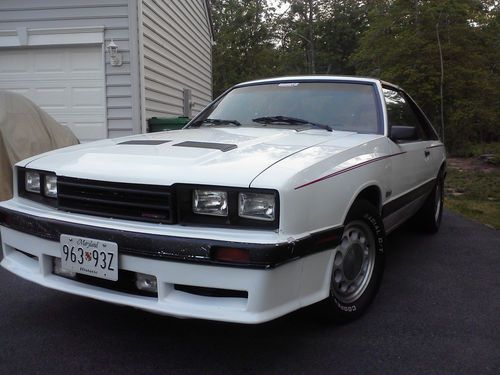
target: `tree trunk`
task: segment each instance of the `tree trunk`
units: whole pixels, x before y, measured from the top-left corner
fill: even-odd
[[[309,0],[309,5],[308,26],[308,30],[309,34],[308,37],[309,41],[310,65],[310,71],[313,75],[314,74],[316,73],[315,62],[315,56],[314,33],[314,2],[313,0]]]
[[[443,94],[444,72],[443,56],[442,53],[441,43],[439,31],[439,20],[437,24],[436,22],[436,34],[438,45],[440,61],[440,108],[441,128],[441,132],[442,142],[444,143],[445,139],[444,122],[444,111]]]

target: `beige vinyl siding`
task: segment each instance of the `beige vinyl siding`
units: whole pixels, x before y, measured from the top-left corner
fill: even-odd
[[[106,102],[108,136],[112,137],[140,132],[139,101],[139,88],[138,79],[136,85],[133,76],[138,74],[137,35],[137,28],[129,30],[131,23],[129,16],[137,18],[136,0],[0,0],[0,30],[13,30],[24,27],[29,29],[36,28],[62,28],[92,26],[104,26],[104,39],[106,44],[113,39],[118,46],[123,59],[123,65],[119,67],[111,67],[107,52],[105,56]],[[131,56],[131,49],[135,51],[135,56]]]
[[[183,114],[183,89],[190,89],[193,103],[192,114],[198,113],[212,99],[211,62],[211,46],[212,42],[208,18],[208,13],[205,0],[142,0],[142,24],[144,87],[143,93],[146,119],[155,116],[178,116]]]

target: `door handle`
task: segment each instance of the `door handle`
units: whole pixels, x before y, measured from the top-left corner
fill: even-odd
[[[430,155],[430,151],[428,150],[426,150],[424,151],[425,157],[428,157]]]

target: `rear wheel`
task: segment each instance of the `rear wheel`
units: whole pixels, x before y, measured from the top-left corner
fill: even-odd
[[[377,293],[382,278],[384,266],[384,249],[385,235],[382,221],[378,212],[371,204],[364,200],[360,200],[354,204],[347,216],[341,243],[334,251],[329,297],[321,304],[322,316],[341,321],[349,321],[357,318],[365,312]]]
[[[436,233],[439,229],[442,217],[444,194],[444,178],[443,173],[440,173],[436,181],[436,183],[433,189],[427,198],[423,206],[415,216],[415,223],[426,232],[431,233]]]

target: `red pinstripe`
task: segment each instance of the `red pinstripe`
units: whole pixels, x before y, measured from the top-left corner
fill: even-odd
[[[294,189],[295,190],[311,185],[316,183],[336,176],[341,174],[358,168],[372,163],[378,161],[406,153],[406,151],[405,151],[397,153],[383,156],[369,160],[360,163],[346,168],[332,173],[328,175],[319,178],[315,180],[309,182],[305,184],[299,186]]]

